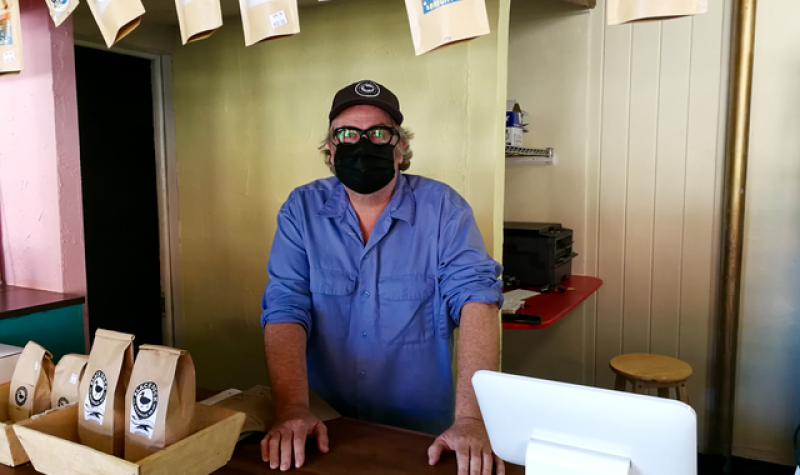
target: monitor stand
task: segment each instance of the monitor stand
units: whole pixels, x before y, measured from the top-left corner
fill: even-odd
[[[616,454],[628,452],[625,448],[609,447],[605,444],[586,443],[582,441],[575,443],[571,441],[558,440],[535,431],[529,442],[526,454],[526,475],[628,475],[632,474],[630,457]],[[589,449],[585,445],[598,446],[601,451]]]

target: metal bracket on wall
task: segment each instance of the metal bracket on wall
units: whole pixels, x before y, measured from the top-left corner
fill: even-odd
[[[551,165],[556,163],[556,157],[553,148],[541,149],[519,147],[506,145],[505,149],[506,165],[529,164],[542,164]]]

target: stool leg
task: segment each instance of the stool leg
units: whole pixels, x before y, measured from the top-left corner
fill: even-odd
[[[668,387],[661,387],[663,388],[658,388],[658,396],[662,398],[666,398],[669,399],[670,397],[670,392]]]
[[[647,394],[647,389],[644,383],[645,382],[638,381],[634,382],[634,392],[638,394]]]
[[[679,382],[678,390],[679,400],[687,404],[687,405],[690,404],[689,399],[687,384],[685,381],[680,383]]]
[[[626,389],[626,380],[623,376],[619,375],[616,375],[615,388],[615,390],[621,391],[625,391]]]

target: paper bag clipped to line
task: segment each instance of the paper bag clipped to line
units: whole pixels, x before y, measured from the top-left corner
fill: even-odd
[[[220,0],[175,0],[178,17],[182,43],[184,45],[190,42],[201,40],[210,37],[223,23],[220,4]]]
[[[60,26],[72,13],[77,7],[80,2],[77,0],[44,0],[47,4],[52,19],[56,27]]]
[[[489,34],[490,30],[486,7],[485,0],[405,0],[414,47],[417,56],[447,45],[473,39],[479,36]]]
[[[140,23],[145,10],[141,0],[87,0],[91,11],[97,23],[106,44],[109,48],[133,31]]]
[[[607,25],[616,25],[635,21],[652,20],[664,20],[684,16],[702,14],[708,12],[708,0],[607,0],[606,9]]]
[[[0,0],[0,74],[20,72],[23,68],[23,56],[19,0]]]
[[[242,428],[240,440],[254,432],[268,432],[274,421],[274,403],[270,388],[263,386],[256,386],[242,393],[235,390],[226,391],[229,395],[220,400],[216,396],[204,402],[219,407],[241,412],[247,416]],[[323,422],[340,417],[339,413],[313,392],[309,392],[309,410]]]
[[[300,33],[297,0],[239,0],[243,25],[246,47],[262,41]]]

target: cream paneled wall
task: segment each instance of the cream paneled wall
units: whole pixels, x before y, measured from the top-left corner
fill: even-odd
[[[574,264],[574,272],[600,276],[605,282],[599,293],[554,327],[534,332],[505,332],[504,366],[507,371],[608,387],[614,386],[608,360],[621,353],[650,352],[676,356],[690,363],[695,371],[689,389],[704,441],[711,363],[710,347],[718,247],[719,196],[723,148],[721,140],[724,125],[729,15],[722,2],[714,1],[708,14],[691,18],[606,27],[602,2],[589,14],[554,1],[516,2],[512,5],[509,48],[509,97],[518,99],[531,114],[531,130],[525,145],[555,148],[560,160],[556,166],[515,166],[506,173],[506,220],[557,221],[576,230],[576,247],[581,256]]]

